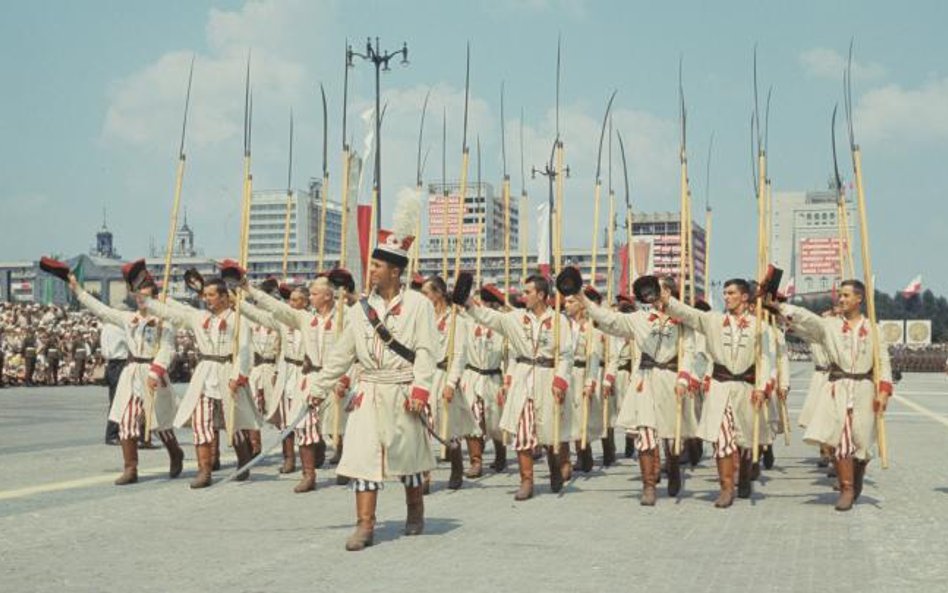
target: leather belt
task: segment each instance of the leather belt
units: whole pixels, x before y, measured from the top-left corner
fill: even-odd
[[[153,362],[153,358],[138,357],[134,356],[130,356],[126,359],[128,363],[139,364],[150,364]],[[118,360],[123,360],[121,359],[115,359]]]
[[[304,362],[303,360],[295,359],[288,357],[284,356],[283,360],[287,363],[293,365],[293,366],[302,367],[304,366]]]
[[[436,364],[436,367],[441,370],[446,371],[447,369],[447,359],[443,359]]]
[[[254,353],[254,358],[253,362],[254,366],[265,364],[276,364],[276,357],[265,357],[259,354]]]
[[[657,361],[648,354],[643,352],[639,362],[639,369],[642,370],[658,369],[662,370],[673,371],[673,372],[678,370],[678,359],[677,355],[668,361],[661,363]]]
[[[552,358],[540,357],[535,359],[523,356],[516,356],[515,361],[519,364],[524,364],[532,366],[538,366],[544,368],[553,368],[554,364],[554,360]]]
[[[498,376],[502,375],[502,371],[500,368],[490,369],[483,369],[467,364],[465,368],[483,376]]]
[[[631,360],[627,360],[627,361],[621,364],[617,367],[617,371],[619,372],[624,371],[631,373],[632,371],[632,362]]]
[[[829,373],[829,381],[834,382],[839,380],[846,379],[857,381],[871,381],[873,378],[871,370],[864,373],[849,373],[844,371],[838,366],[834,364],[831,364],[828,371]]]
[[[205,361],[219,363],[224,363],[231,362],[232,358],[231,355],[216,355],[200,353],[198,355],[198,361],[201,362]]]
[[[756,376],[755,365],[752,365],[740,373],[733,373],[723,365],[715,363],[713,366],[712,379],[721,382],[741,382],[751,384],[756,383]]]
[[[829,372],[830,370],[830,366],[824,365],[815,365],[814,370],[816,372]]]
[[[574,368],[586,368],[586,361],[584,360],[574,360],[573,365]]]

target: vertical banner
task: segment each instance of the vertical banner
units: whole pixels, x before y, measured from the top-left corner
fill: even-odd
[[[357,205],[357,212],[359,249],[362,277],[364,277],[367,269],[369,258],[369,253],[372,242],[369,237],[371,220],[371,205]]]
[[[538,230],[537,237],[537,242],[538,256],[537,260],[539,269],[541,274],[549,276],[551,268],[550,255],[550,214],[548,204],[544,203],[538,206],[537,211],[537,225]]]

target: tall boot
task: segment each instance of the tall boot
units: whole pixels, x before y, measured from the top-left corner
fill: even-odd
[[[260,430],[249,430],[247,432],[249,439],[251,450],[251,457],[256,457],[262,450],[262,439]]]
[[[841,459],[835,461],[837,472],[840,490],[838,499],[834,508],[838,511],[847,511],[852,508],[854,501],[854,464],[852,456]]]
[[[345,549],[348,551],[360,551],[369,546],[373,545],[374,529],[376,518],[375,513],[377,501],[377,491],[356,492],[357,525],[354,533],[346,540]]]
[[[640,505],[645,506],[655,506],[657,497],[656,490],[656,477],[659,472],[656,466],[659,464],[658,458],[657,449],[651,449],[651,450],[639,452],[639,461],[642,483],[643,485],[640,500]]]
[[[820,455],[817,464],[818,468],[828,468],[830,461],[830,457],[829,448],[825,445],[820,445],[819,452],[820,450]]]
[[[692,468],[696,467],[701,460],[703,453],[703,441],[699,438],[690,438],[686,440],[686,448],[688,455],[688,461]]]
[[[169,478],[173,479],[178,477],[181,473],[183,468],[183,461],[184,455],[174,433],[171,430],[158,432],[160,439],[168,451],[170,463],[169,470]]]
[[[424,507],[422,487],[418,486],[410,487],[406,485],[405,490],[406,497],[407,515],[404,533],[407,536],[412,536],[419,535],[423,532],[424,526]]]
[[[563,486],[562,464],[557,458],[557,448],[553,446],[547,446],[547,457],[550,479],[551,491],[554,493],[559,493]],[[566,465],[569,466],[569,460],[567,456]]]
[[[198,471],[195,477],[190,484],[190,488],[195,489],[204,488],[210,486],[212,482],[212,471],[214,455],[214,443],[207,443],[194,446],[197,459]]]
[[[340,462],[343,449],[343,439],[340,434],[334,440],[334,452],[332,457],[327,462],[332,466],[336,465]]]
[[[734,491],[735,455],[732,454],[725,457],[716,459],[720,486],[720,492],[718,497],[714,504],[715,508],[727,508],[731,506],[733,502],[735,493]]]
[[[503,440],[497,439],[493,439],[493,443],[495,455],[495,459],[490,468],[497,472],[501,472],[505,470],[507,466],[506,451],[506,447],[503,442]],[[518,460],[519,458],[519,452],[518,454]]]
[[[577,472],[584,471],[584,459],[583,450],[581,447],[581,441],[577,439],[574,443],[574,447],[576,455],[576,459],[575,463],[571,465],[571,470]]]
[[[667,491],[669,496],[673,498],[677,496],[681,488],[682,478],[679,460],[679,456],[673,454],[670,446],[666,443],[665,447],[668,479]]]
[[[572,477],[572,468],[569,456],[569,442],[561,442],[559,450],[560,474],[564,483],[569,482]]]
[[[213,440],[212,445],[213,449],[212,456],[212,463],[211,468],[213,471],[217,471],[221,469],[220,458],[220,431],[218,430]]]
[[[864,476],[869,460],[854,459],[854,502],[858,499],[861,494],[863,487]]]
[[[463,458],[460,446],[456,446],[452,448],[449,448],[447,453],[451,468],[447,488],[455,490],[462,488],[463,478]]]
[[[616,463],[616,449],[614,439],[614,429],[610,428],[607,431],[607,436],[601,440],[603,449],[603,467],[609,467]]]
[[[740,459],[739,457],[738,483],[737,494],[738,498],[746,499],[751,497],[752,491],[752,461],[748,451],[739,448]]]
[[[625,443],[624,454],[625,458],[634,458],[636,453],[635,446],[635,439],[634,435],[626,434],[625,439]]]
[[[763,464],[765,469],[772,469],[775,462],[775,457],[773,449],[773,444],[764,448],[763,455]]]
[[[316,450],[316,459],[315,466],[317,469],[321,469],[325,463],[326,459],[326,449],[327,447],[324,439],[320,438],[320,440],[315,444]]]
[[[468,437],[467,442],[470,460],[470,469],[464,474],[468,478],[477,478],[481,477],[483,472],[482,465],[484,444],[484,440],[480,437]]]
[[[138,479],[137,471],[138,461],[138,442],[134,439],[124,439],[120,441],[122,450],[124,470],[122,474],[115,480],[114,484],[121,486],[136,483]]]
[[[515,501],[524,501],[533,497],[533,492],[534,474],[533,470],[534,462],[532,452],[527,449],[522,451],[517,451],[517,456],[520,474],[520,485],[514,497]]]
[[[586,448],[580,452],[581,458],[581,468],[584,473],[588,473],[592,471],[594,463],[594,460],[592,452],[591,444],[587,442]]]
[[[299,445],[299,452],[302,468],[301,480],[294,488],[294,493],[303,493],[312,491],[316,489],[316,471],[315,462],[316,454],[315,445]],[[292,440],[289,445],[292,447]]]
[[[285,438],[282,444],[283,460],[283,464],[278,470],[280,474],[285,474],[294,472],[296,469],[296,454],[294,448],[294,437],[291,435]],[[300,446],[300,451],[301,461],[302,463],[302,454],[303,446]],[[315,463],[315,453],[314,451],[313,460]],[[304,475],[305,473],[305,464],[304,466]]]
[[[233,446],[237,459],[238,468],[242,467],[252,459],[251,446],[247,433],[249,431],[242,431],[242,437],[239,441],[234,443]],[[250,475],[250,470],[244,470],[235,477],[235,481],[245,481],[249,479]]]

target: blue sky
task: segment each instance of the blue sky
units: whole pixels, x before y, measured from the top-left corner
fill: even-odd
[[[943,36],[948,10],[945,2],[623,2],[568,0],[486,0],[482,2],[378,2],[231,1],[117,2],[23,2],[6,6],[0,26],[0,71],[4,76],[0,119],[0,260],[29,259],[51,251],[69,254],[87,250],[105,207],[120,250],[126,258],[145,254],[151,237],[161,245],[166,234],[188,60],[197,55],[183,201],[200,245],[211,256],[235,251],[241,174],[242,68],[248,49],[252,47],[255,91],[254,168],[255,188],[279,188],[285,183],[288,110],[296,113],[295,181],[298,186],[320,173],[322,121],[317,85],[326,85],[330,110],[331,182],[338,191],[343,46],[347,37],[360,45],[367,35],[379,35],[387,48],[409,43],[411,65],[395,68],[382,79],[389,106],[383,137],[385,191],[391,202],[399,187],[414,183],[414,156],[420,104],[427,89],[433,89],[426,140],[431,152],[426,178],[440,179],[440,116],[448,112],[448,177],[458,176],[465,41],[472,42],[471,142],[481,136],[485,180],[500,181],[499,87],[506,80],[508,147],[514,190],[520,190],[516,119],[525,110],[527,189],[536,199],[546,193],[543,180],[530,181],[528,168],[543,161],[553,134],[552,115],[556,35],[563,34],[562,129],[573,176],[567,183],[567,245],[588,244],[597,129],[609,92],[618,89],[613,118],[628,144],[635,210],[677,210],[677,63],[683,57],[696,209],[703,207],[707,141],[715,131],[710,197],[715,213],[714,276],[749,275],[754,262],[754,215],[749,166],[752,47],[757,42],[761,88],[774,87],[770,136],[770,165],[775,191],[824,188],[832,167],[828,135],[831,109],[841,98],[841,68],[851,36],[857,45],[854,90],[857,141],[862,145],[874,264],[880,289],[892,292],[921,272],[926,286],[947,293],[944,230],[948,207],[941,173],[948,158],[948,43]],[[350,131],[359,148],[367,131],[359,118],[373,100],[373,73],[366,63],[351,71]],[[848,154],[840,155],[844,175],[852,170]]]

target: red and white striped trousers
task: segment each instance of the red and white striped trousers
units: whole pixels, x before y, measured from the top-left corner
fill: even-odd
[[[518,421],[517,430],[513,446],[515,450],[520,451],[528,450],[531,451],[537,446],[538,442],[536,434],[536,426],[533,400],[528,399]]]
[[[835,450],[835,455],[837,459],[844,459],[850,457],[855,453],[856,447],[853,440],[853,434],[852,421],[853,409],[851,403],[846,411],[841,438]]]
[[[725,410],[718,436],[716,440],[713,444],[714,457],[720,459],[726,458],[734,453],[738,449],[735,437],[735,421],[732,408],[729,404]]]
[[[308,413],[295,430],[296,440],[298,446],[305,446],[319,443],[322,439],[319,430],[320,421],[318,408],[310,407]],[[286,424],[286,415],[284,415],[282,422]]]
[[[640,452],[646,452],[658,447],[658,440],[655,428],[651,427],[641,426],[637,428],[637,437],[635,441],[636,450]]]
[[[144,417],[144,409],[142,397],[133,394],[130,399],[123,412],[119,425],[119,440],[139,439],[141,436],[141,427]]]
[[[196,405],[191,417],[194,445],[211,444],[217,437],[218,431],[225,428],[221,401],[201,395]],[[241,431],[235,431],[234,437],[236,442],[241,442],[244,437]]]

